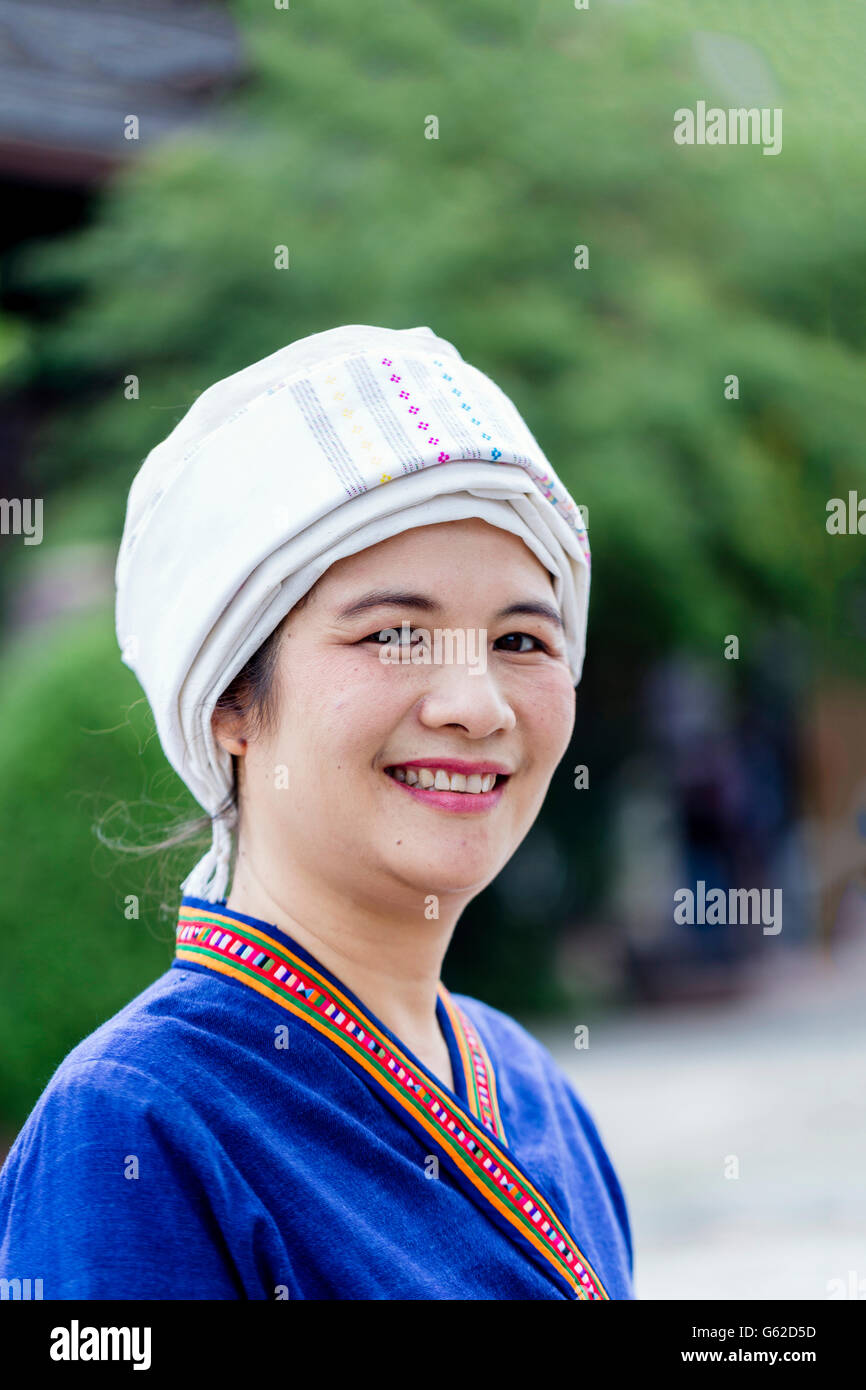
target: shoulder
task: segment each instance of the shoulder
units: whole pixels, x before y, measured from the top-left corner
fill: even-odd
[[[275,1027],[285,1025],[283,1009],[237,982],[197,966],[172,967],[79,1043],[62,1059],[38,1098],[7,1157],[4,1173],[27,1154],[62,1140],[65,1147],[124,1141],[136,1121],[152,1142],[174,1150],[184,1149],[200,1165],[217,1163],[222,1128],[214,1120],[229,1113],[253,1123],[250,1111],[260,1093],[262,1070],[273,1064]],[[292,1053],[297,1065],[294,1071],[278,1068],[283,1089],[303,1089],[304,1078],[321,1064],[321,1041],[298,1029],[292,1039]]]
[[[253,1221],[261,1217],[260,1205],[191,1096],[182,1094],[177,1074],[184,1069],[195,1006],[175,1003],[175,982],[162,977],[72,1050],[58,1066],[15,1141],[0,1174],[0,1267],[5,1275],[45,1271],[46,1297],[81,1298],[178,1297],[173,1281],[181,1280],[185,1288],[207,1287],[210,1297],[237,1297],[238,1280],[224,1247],[213,1242],[213,1229],[231,1230],[232,1213],[242,1212]]]
[[[35,1104],[8,1157],[8,1167],[60,1141],[65,1152],[107,1142],[116,1129],[131,1129],[137,1117],[162,1117],[169,1122],[181,1102],[172,1081],[172,1056],[180,1025],[171,1006],[173,985],[168,972],[74,1047],[58,1065]]]
[[[152,1079],[171,1081],[170,1057],[178,1036],[186,1028],[189,1011],[184,999],[182,980],[176,970],[168,969],[149,986],[78,1043],[59,1064],[46,1089],[67,1085],[75,1074],[92,1071],[94,1075],[107,1075],[113,1068],[117,1075],[130,1071]]]
[[[81,1041],[62,1059],[38,1098],[7,1159],[7,1164],[33,1147],[35,1140],[59,1133],[66,1146],[96,1141],[109,1135],[114,1122],[128,1130],[134,1118],[149,1117],[153,1129],[171,1125],[174,1117],[186,1128],[195,1122],[182,1079],[198,1050],[205,1055],[212,1026],[210,1019],[221,1001],[210,998],[206,980],[203,989],[182,972],[170,969]]]
[[[220,1018],[220,1011],[241,1009],[234,990],[212,988],[210,978],[171,968],[77,1045],[60,1062],[35,1104],[7,1156],[0,1179],[0,1198],[7,1198],[16,1185],[25,1190],[29,1184],[58,1193],[101,1181],[123,1170],[128,1155],[166,1172],[180,1164],[186,1173],[224,1173],[229,1165],[219,1137],[208,1122],[203,1101],[211,1082],[220,1031],[238,1032]]]

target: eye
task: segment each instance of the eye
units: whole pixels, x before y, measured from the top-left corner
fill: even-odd
[[[539,639],[529,634],[520,632],[513,632],[505,635],[494,642],[494,648],[518,654],[524,654],[534,650],[549,651],[548,647]]]
[[[415,629],[399,627],[401,628],[387,628],[378,630],[361,639],[362,643],[375,643],[379,645],[396,645],[405,646],[410,644],[414,639]],[[404,641],[404,637],[408,638],[408,643]]]

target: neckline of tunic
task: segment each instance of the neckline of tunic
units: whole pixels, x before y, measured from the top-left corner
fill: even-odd
[[[286,931],[275,924],[227,907],[225,898],[216,903],[186,895],[181,900],[180,908],[208,912],[255,929],[303,960],[350,1000],[389,1041],[397,1046],[414,1067],[471,1111],[465,1066],[453,1024],[443,996],[446,988],[440,979],[436,1002],[436,1014],[448,1051],[454,1083],[452,1087],[428,1067],[374,1012],[366,1002],[362,999],[331,970]],[[176,959],[175,965],[185,966],[188,962]]]

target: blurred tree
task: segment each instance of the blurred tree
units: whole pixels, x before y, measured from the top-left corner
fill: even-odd
[[[589,514],[597,560],[592,643],[602,656],[608,631],[638,654],[675,641],[716,645],[727,631],[747,639],[755,624],[780,608],[822,627],[833,663],[862,663],[862,644],[835,627],[832,594],[859,561],[861,548],[824,534],[826,499],[866,483],[861,434],[866,258],[861,240],[866,200],[854,41],[866,26],[863,14],[835,8],[831,22],[805,0],[787,6],[673,3],[569,13],[550,2],[504,9],[493,0],[404,6],[398,23],[383,0],[365,9],[363,26],[352,6],[282,11],[245,0],[235,5],[257,77],[195,138],[177,138],[113,185],[92,228],[22,257],[14,272],[29,290],[70,304],[37,340],[37,370],[66,404],[47,421],[33,470],[46,485],[112,490],[97,523],[118,534],[128,483],[138,463],[208,384],[300,336],[342,322],[429,324],[510,391]],[[767,99],[785,108],[783,153],[769,159],[756,147],[687,148],[673,144],[673,111],[700,98],[725,104]],[[274,247],[289,246],[290,269],[274,270]],[[589,247],[589,269],[574,269],[574,246]],[[125,399],[123,381],[138,376],[140,399]],[[728,374],[739,378],[739,400],[723,395]],[[438,140],[424,138],[430,114],[439,118]]]

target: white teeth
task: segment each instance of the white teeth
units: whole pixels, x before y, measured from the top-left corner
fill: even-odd
[[[391,771],[395,779],[410,786],[418,786],[422,789],[431,789],[472,794],[486,793],[493,789],[496,782],[496,774],[475,774],[449,773],[440,768],[394,767]]]

